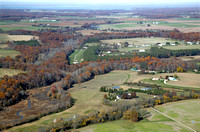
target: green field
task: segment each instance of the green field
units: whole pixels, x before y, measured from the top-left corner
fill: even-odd
[[[29,30],[33,30],[33,31],[41,29],[54,29],[56,28],[45,27],[41,27],[27,26],[21,26],[17,27],[0,27],[0,29],[2,29],[4,31],[16,30],[20,29]]]
[[[28,20],[23,20],[19,22],[9,21],[2,21],[1,20],[0,25],[6,25],[19,24],[30,23],[34,23],[36,22],[26,21]],[[36,23],[59,23],[59,21],[45,20],[38,20]]]
[[[75,54],[76,56],[76,60],[79,62],[81,62],[81,59],[83,59],[83,53],[87,50],[85,49],[75,49],[75,50],[69,57],[70,61],[70,65],[71,63],[72,65],[75,60]],[[93,46],[97,45],[97,43],[86,43],[85,46]]]
[[[155,26],[162,26],[177,27],[177,28],[179,27],[190,28],[195,27],[199,27],[199,25],[194,25],[192,24],[198,23],[199,19],[185,18],[179,18],[174,20],[179,20],[176,22],[171,22],[160,20],[154,20],[156,21],[149,20],[145,20],[145,21],[141,19],[142,20],[134,21],[121,21],[124,23],[110,24],[104,24],[100,25],[99,29],[109,29],[107,28],[114,29],[121,29],[135,27],[146,27],[147,24],[148,24]],[[111,17],[115,17],[119,19],[119,18],[123,18],[123,16],[109,16]],[[136,24],[141,21],[145,22],[147,23],[142,24]],[[160,22],[157,24],[153,24],[153,22]],[[119,21],[121,20],[116,20]],[[184,22],[185,21],[187,22]],[[189,22],[190,21],[192,22]],[[197,22],[194,22],[195,21]]]
[[[24,73],[24,71],[12,69],[2,68],[0,68],[0,77],[2,77],[6,75],[11,76],[16,75],[20,73]]]
[[[132,27],[136,27],[137,25],[130,23],[123,23],[119,24],[106,24],[100,25],[100,29],[108,29],[106,28],[115,29],[120,29]]]
[[[131,121],[121,119],[116,121],[102,123],[100,124],[96,124],[90,125],[86,127],[78,129],[79,131],[84,132],[90,131],[99,132],[133,132],[131,131],[140,132],[162,132],[160,131],[169,132],[179,131],[182,132],[189,132],[191,131],[178,123],[150,109],[148,109],[150,112],[152,116],[148,118],[136,123],[132,123]],[[200,109],[200,105],[197,104],[200,103],[200,100],[185,100],[187,101],[182,101],[164,104],[164,105],[157,106],[156,109],[171,117],[180,122],[198,131],[200,130],[200,115],[199,111]],[[192,125],[191,121],[193,120],[195,121]],[[191,110],[192,107],[192,112]]]
[[[176,18],[176,20],[187,21],[195,20],[200,21],[200,19],[198,18]]]
[[[16,57],[14,56],[21,54],[19,52],[14,50],[0,49],[0,57],[5,57],[9,56],[13,58],[14,57]]]
[[[73,63],[75,60],[74,59],[76,54],[76,59],[79,63],[81,61],[82,57],[83,54],[85,50],[81,49],[83,50],[79,49],[75,49],[75,51],[69,56],[70,62],[72,65]]]

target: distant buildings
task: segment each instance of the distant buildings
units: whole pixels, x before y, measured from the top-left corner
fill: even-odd
[[[143,88],[140,89],[144,91],[150,90],[153,88],[147,87]]]
[[[145,52],[145,49],[139,49],[139,52]]]

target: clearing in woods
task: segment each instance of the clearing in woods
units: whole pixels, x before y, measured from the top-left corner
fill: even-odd
[[[38,38],[37,36],[27,35],[8,35],[8,38],[13,41],[24,41],[22,40],[27,41],[33,39],[35,36],[35,39],[39,39]]]
[[[14,69],[0,68],[0,77],[2,77],[6,75],[11,76],[16,75],[20,73],[26,73],[23,71]]]
[[[11,56],[9,57],[14,58],[15,56],[21,54],[19,52],[14,50],[0,49],[0,57],[4,57]]]

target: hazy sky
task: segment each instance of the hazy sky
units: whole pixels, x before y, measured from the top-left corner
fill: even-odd
[[[0,0],[0,2],[26,2],[30,3],[28,2],[41,3],[61,3],[78,4],[90,4],[88,3],[93,4],[145,4],[158,3],[160,4],[164,3],[162,4],[169,3],[181,3],[194,2],[198,2],[199,4],[199,0]]]

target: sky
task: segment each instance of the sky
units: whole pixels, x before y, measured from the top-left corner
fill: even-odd
[[[164,3],[162,4],[168,3],[168,4],[172,3],[170,4],[177,3],[189,3],[198,2],[199,4],[199,0],[0,0],[0,2],[15,2],[32,3],[55,3],[60,4],[58,3],[74,4],[152,4],[157,3],[161,4]]]

